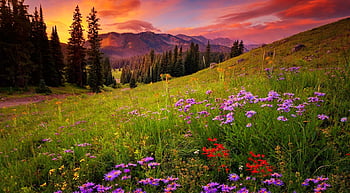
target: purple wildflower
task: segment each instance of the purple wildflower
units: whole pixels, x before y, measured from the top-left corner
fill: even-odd
[[[347,122],[348,120],[348,118],[346,117],[344,117],[339,120],[342,122]]]
[[[252,111],[247,111],[245,115],[249,118],[251,118],[254,114],[255,116],[256,112],[251,110]]]
[[[246,127],[251,127],[252,125],[252,123],[248,123],[247,125],[246,123]]]
[[[284,122],[289,120],[287,118],[283,116],[279,116],[278,118],[277,116],[277,120],[281,121],[285,121]]]
[[[210,90],[207,90],[206,93],[208,95],[212,93],[214,91]]]
[[[106,176],[103,178],[107,181],[112,181],[119,176],[122,172],[119,170],[113,170],[108,173],[104,175]]]
[[[325,96],[327,94],[319,92],[314,92],[314,95],[317,96]]]
[[[266,189],[266,188],[262,188],[257,192],[260,193],[272,193]]]
[[[66,153],[74,153],[74,151],[70,149],[68,149],[63,151]]]
[[[229,180],[232,181],[238,181],[240,178],[237,174],[233,173],[231,174],[229,174]]]
[[[329,117],[328,116],[323,114],[319,114],[318,116],[317,114],[318,119],[322,120],[329,119]]]
[[[245,187],[241,188],[241,189],[236,192],[238,193],[249,193],[249,190]]]

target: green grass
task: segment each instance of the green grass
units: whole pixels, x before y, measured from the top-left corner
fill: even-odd
[[[332,34],[334,30],[328,26],[303,33],[250,52],[222,63],[217,68],[204,70],[189,76],[137,87],[131,90],[119,89],[99,94],[88,95],[83,93],[62,99],[58,99],[22,106],[0,109],[0,177],[0,192],[53,192],[59,190],[66,192],[77,191],[79,186],[87,182],[113,185],[117,183],[127,191],[131,191],[141,187],[148,192],[162,192],[162,188],[140,185],[136,181],[150,177],[159,178],[169,176],[178,177],[177,183],[182,185],[174,192],[201,192],[203,186],[210,182],[216,182],[239,186],[241,182],[253,192],[264,186],[260,182],[264,177],[256,175],[257,181],[247,181],[231,182],[227,181],[227,175],[232,172],[245,177],[251,175],[246,166],[251,151],[257,154],[265,154],[264,158],[272,167],[274,171],[283,174],[284,187],[267,186],[271,192],[312,192],[312,188],[300,186],[305,179],[320,176],[329,177],[328,181],[332,186],[326,192],[348,192],[350,172],[350,131],[349,122],[340,122],[343,117],[350,118],[350,97],[349,64],[340,48],[334,55],[321,56],[316,60],[300,62],[304,56],[317,51],[313,41],[321,42],[337,37],[323,49],[334,49],[341,45],[345,47],[350,44],[341,44],[348,39],[338,33],[348,33],[349,19],[332,25],[341,25],[343,30],[337,30],[337,35]],[[238,100],[240,106],[233,111],[235,120],[229,125],[213,120],[216,116],[225,116],[230,112],[219,108],[232,95],[237,95],[242,89],[259,97],[266,97],[271,90],[277,91],[282,99],[289,99],[282,93],[294,93],[293,106],[308,103],[302,116],[292,117],[296,109],[292,106],[290,113],[276,110],[283,101],[268,101],[255,103],[248,100]],[[105,174],[121,163],[133,163],[149,155],[162,165],[154,169],[141,166],[133,169],[130,180],[110,182],[103,180]],[[215,146],[206,138],[217,138],[216,143],[222,144],[229,152],[228,156],[209,159],[203,154],[203,147],[211,148]],[[174,106],[181,99],[193,99],[197,102],[204,102],[194,104],[185,112]],[[307,45],[304,50],[291,54],[289,49],[298,42]],[[314,97],[314,91],[327,94],[318,98],[324,101],[316,104],[309,102],[309,97]],[[272,48],[277,49],[275,57],[267,60],[261,55]],[[302,66],[299,73],[282,71],[280,67],[288,68],[292,66]],[[264,69],[274,67],[273,72],[269,78]],[[316,117],[320,114],[328,115],[329,119],[321,120]],[[246,116],[246,112],[252,110],[257,113],[250,118]],[[287,116],[288,121],[277,121],[278,116]],[[243,63],[235,64],[240,57],[245,59]],[[211,114],[197,116],[204,110]],[[61,92],[58,88],[55,93],[64,92],[70,89],[66,87]],[[270,104],[274,107],[261,107],[262,104]],[[224,172],[225,168],[230,169],[228,173]],[[330,35],[319,34],[320,31]],[[209,89],[212,93],[206,94]],[[252,126],[246,127],[249,122]]]

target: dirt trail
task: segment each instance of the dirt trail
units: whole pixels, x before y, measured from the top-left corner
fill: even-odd
[[[0,98],[0,108],[14,107],[15,106],[28,104],[35,103],[47,100],[56,99],[62,99],[72,95],[73,94],[50,94],[52,95],[47,95],[45,96],[41,95],[37,95],[28,97],[14,98]]]

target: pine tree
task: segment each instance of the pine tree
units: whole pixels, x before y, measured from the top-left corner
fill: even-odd
[[[110,63],[110,59],[107,57],[105,57],[102,62],[103,75],[104,79],[104,84],[108,86],[114,84],[116,84],[116,82],[113,76],[112,75],[112,71]]]
[[[211,50],[209,42],[209,39],[208,41],[205,54],[204,58],[205,58],[204,64],[204,68],[210,67],[209,66],[211,62],[211,56],[210,58]]]
[[[33,85],[38,85],[42,78],[46,84],[50,86],[57,86],[61,85],[61,78],[57,69],[56,64],[53,59],[48,38],[46,31],[46,25],[44,21],[42,8],[41,5],[39,14],[36,8],[35,9],[34,16],[32,22],[32,36],[31,40],[34,46],[34,52],[31,57],[33,62],[32,81]]]
[[[82,16],[80,12],[79,6],[76,6],[75,11],[73,15],[73,22],[71,26],[70,27],[70,33],[71,37],[69,38],[68,45],[67,68],[67,81],[70,83],[74,83],[81,87],[85,86],[87,81],[86,68],[86,62],[85,58],[86,52],[84,46],[85,41],[83,37],[83,28],[81,23],[82,21]]]
[[[12,16],[13,16],[10,8],[8,5],[6,0],[1,0],[0,15],[0,70],[0,82],[0,86],[9,86],[10,84],[10,76],[9,71],[12,67],[8,53],[10,52],[10,48],[12,47],[11,41],[12,25],[13,21]]]
[[[9,4],[11,3],[12,7],[12,17],[10,18],[12,26],[10,29],[11,30],[7,37],[9,42],[6,53],[6,57],[8,61],[7,71],[9,79],[10,86],[21,87],[26,87],[28,84],[30,78],[31,64],[30,56],[32,51],[32,43],[30,42],[31,30],[31,26],[27,10],[28,6],[24,4],[24,0],[11,0]]]
[[[185,75],[188,75],[197,72],[199,69],[199,45],[192,42],[191,41],[190,49],[187,51],[185,61],[184,63]]]
[[[240,55],[244,53],[244,47],[243,40],[241,40],[238,46],[239,53]]]
[[[55,68],[57,75],[57,81],[58,85],[63,85],[64,79],[63,74],[64,76],[64,68],[65,66],[64,61],[64,57],[61,46],[59,38],[57,31],[57,27],[55,25],[52,29],[50,45],[50,48],[52,55],[53,60],[55,64]]]
[[[96,15],[97,12],[94,7],[93,7],[88,17],[88,42],[90,47],[89,48],[87,54],[88,54],[89,76],[89,80],[88,82],[90,87],[93,92],[97,93],[101,92],[101,90],[103,86],[104,80],[102,72],[102,66],[101,62],[102,56],[101,58],[102,53],[100,51],[101,44],[101,40],[99,36],[98,37],[98,32],[101,28],[100,29],[99,19]]]

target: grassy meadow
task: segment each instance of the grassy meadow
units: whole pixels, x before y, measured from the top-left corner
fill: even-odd
[[[153,84],[141,85],[134,89],[117,89],[99,94],[82,94],[32,104],[0,109],[0,193],[62,192],[203,192],[350,192],[350,84],[349,19],[347,19],[264,46],[222,63],[215,68],[208,68],[187,77],[167,79]],[[295,53],[291,50],[296,43],[305,44],[305,48]]]

